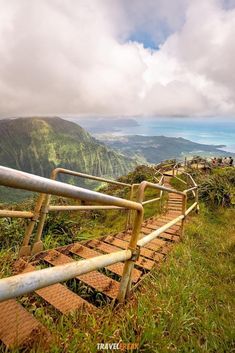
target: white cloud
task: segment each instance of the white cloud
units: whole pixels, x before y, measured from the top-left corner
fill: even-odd
[[[13,116],[39,114],[62,114],[149,115],[197,115],[212,114],[231,115],[235,114],[235,79],[234,75],[235,43],[233,36],[235,28],[235,12],[230,3],[225,9],[220,1],[212,0],[179,0],[175,1],[151,0],[142,1],[138,0],[127,1],[121,0],[66,0],[0,0],[0,116]],[[134,32],[147,31],[156,43],[163,42],[159,50],[145,49],[141,43],[128,41]],[[163,38],[165,30],[169,37]]]

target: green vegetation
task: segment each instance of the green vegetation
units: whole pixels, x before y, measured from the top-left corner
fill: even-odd
[[[156,269],[144,282],[128,304],[113,311],[107,306],[93,316],[82,313],[78,313],[69,317],[54,315],[49,308],[42,305],[36,307],[31,302],[31,310],[55,335],[55,340],[49,352],[82,352],[97,352],[97,343],[104,342],[139,342],[139,348],[136,352],[158,353],[172,352],[217,353],[232,352],[234,348],[234,284],[232,280],[234,273],[234,246],[235,220],[231,209],[219,209],[215,211],[208,211],[202,204],[200,216],[192,217],[186,228],[184,241],[176,245],[166,261],[162,266],[160,270]],[[45,352],[38,345],[32,352]]]
[[[235,224],[234,209],[230,207],[220,207],[218,203],[212,208],[213,197],[207,201],[206,197],[201,204],[199,215],[192,215],[186,225],[184,240],[175,246],[169,255],[167,261],[153,271],[142,283],[129,302],[125,305],[119,306],[114,310],[108,305],[99,310],[93,315],[82,312],[75,313],[68,317],[60,315],[50,307],[37,300],[37,306],[33,294],[29,299],[21,298],[20,300],[54,335],[54,340],[48,351],[52,353],[97,352],[97,343],[133,342],[138,343],[140,347],[135,352],[158,353],[172,352],[193,353],[225,353],[234,351],[235,344],[234,339],[235,335],[234,324],[235,317],[234,284],[234,274]],[[116,231],[125,224],[125,213],[110,211],[112,216],[102,212],[88,211],[85,217],[73,212],[69,214],[63,213],[55,214],[46,225],[45,234],[46,247],[51,247],[63,243],[69,243],[75,240],[102,235],[104,231]],[[15,258],[13,249],[0,251],[0,263],[4,276],[11,274],[11,265]],[[205,182],[212,178],[225,176],[232,187],[233,171],[215,171],[205,178],[202,173],[197,172],[197,181]],[[19,232],[20,226],[15,219],[10,225],[0,223],[0,235],[3,231],[8,236],[15,233],[17,238],[21,236]],[[121,180],[132,182],[148,175],[149,180],[155,176],[150,172],[142,168],[138,171]],[[112,185],[108,187],[103,187],[103,191],[124,197],[126,191]],[[66,284],[75,291],[87,295],[85,288],[76,286],[75,281],[71,281]],[[41,353],[46,350],[37,343],[36,347],[32,348],[31,353]],[[185,186],[175,178],[172,183],[176,189]],[[17,242],[15,238],[5,244],[6,248],[15,243],[15,247]],[[156,211],[149,207],[147,214]],[[93,293],[92,296],[99,297],[99,293]],[[151,189],[148,197],[153,197]],[[104,298],[100,298],[101,305]],[[60,199],[63,204],[64,200]]]
[[[220,206],[227,207],[231,207],[235,205],[235,167],[218,168],[211,169],[211,172],[205,176],[205,173],[202,171],[197,171],[193,173],[194,178],[200,186],[199,193],[200,199],[206,203],[208,207],[212,207],[212,208]]]
[[[0,138],[1,142],[0,155],[0,164],[4,166],[21,170],[35,174],[48,177],[53,169],[57,167],[61,167],[94,175],[99,175],[111,177],[117,177],[126,173],[133,169],[136,165],[135,161],[114,151],[95,139],[77,124],[56,117],[52,118],[38,118],[25,118],[0,120]],[[84,181],[70,177],[65,177],[60,179],[84,186]],[[6,201],[8,196],[3,194],[3,188],[0,188],[0,201]],[[18,201],[17,194],[14,200]],[[12,192],[12,199],[14,196],[14,192]]]

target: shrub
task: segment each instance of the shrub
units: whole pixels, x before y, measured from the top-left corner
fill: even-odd
[[[199,190],[201,199],[205,201],[208,204],[212,206],[222,206],[227,207],[231,206],[231,201],[233,197],[234,189],[234,188],[227,175],[212,175],[202,182]]]

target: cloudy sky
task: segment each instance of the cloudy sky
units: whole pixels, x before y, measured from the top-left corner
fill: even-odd
[[[235,0],[81,0],[0,0],[0,116],[45,115],[57,114],[92,115],[152,115],[235,116]]]

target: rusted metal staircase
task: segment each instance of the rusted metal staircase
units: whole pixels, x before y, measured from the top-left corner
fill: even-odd
[[[89,298],[89,292],[98,293],[102,296],[102,302],[121,301],[138,286],[142,279],[155,267],[160,266],[173,245],[178,242],[183,235],[184,222],[187,214],[194,208],[198,207],[196,183],[183,193],[172,189],[170,182],[171,177],[162,175],[157,184],[144,182],[139,185],[138,201],[143,205],[144,191],[146,187],[151,187],[168,194],[167,207],[164,213],[157,217],[153,217],[144,221],[137,213],[133,227],[129,225],[126,230],[117,234],[108,235],[101,238],[72,244],[47,251],[40,251],[30,256],[18,259],[15,264],[14,269],[16,276],[0,280],[0,340],[8,347],[28,345],[35,340],[50,341],[51,333],[22,305],[27,297],[29,301],[32,295],[36,306],[37,302],[44,306],[49,305],[60,314],[67,315],[76,310],[82,310],[85,314],[99,311],[100,301]],[[27,288],[27,280],[31,286],[32,277],[26,275],[36,275],[41,271],[47,276],[46,267],[50,272],[53,267],[60,272],[66,265],[69,270],[73,264],[82,264],[83,259],[84,265],[91,266],[91,270],[77,270],[76,275],[62,275],[67,279],[62,281],[60,277],[50,280],[51,285],[42,285],[40,277],[37,282],[33,280],[33,287]],[[69,280],[73,278],[77,285],[81,285],[87,290],[84,297],[72,290]],[[194,204],[187,209],[187,194],[191,190],[196,198]],[[123,261],[112,259],[115,254],[123,255]],[[102,266],[97,264],[95,260],[104,258],[109,260],[103,261]],[[115,207],[124,207],[129,204],[121,202],[119,206],[112,200]],[[37,191],[45,192],[41,184]],[[47,193],[53,194],[52,187]],[[45,205],[49,207],[48,198]],[[58,271],[53,271],[55,277]]]

